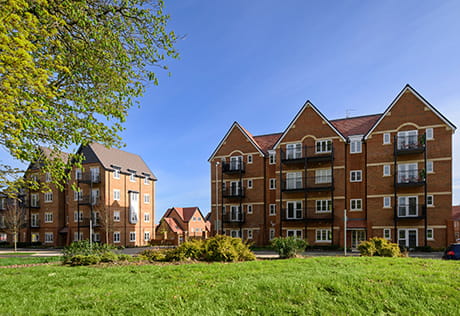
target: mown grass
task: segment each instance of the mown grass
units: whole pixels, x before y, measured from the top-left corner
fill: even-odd
[[[1,253],[0,256],[29,256],[34,254],[36,253],[26,252],[11,252],[9,253]]]
[[[87,315],[91,314],[130,315],[146,314],[159,315],[238,315],[242,314],[257,315],[281,315],[285,314],[308,315],[358,315],[381,314],[431,315],[457,315],[460,296],[460,266],[458,262],[407,258],[347,258],[319,257],[317,258],[266,261],[225,264],[218,263],[204,264],[89,267],[43,266],[30,268],[2,269],[0,288],[2,295],[0,302],[0,311],[7,314],[31,314],[35,315],[56,314]]]
[[[53,257],[15,257],[11,256],[13,257],[0,257],[0,266],[20,265],[24,264],[45,263],[52,262],[61,261],[61,257],[57,256]]]

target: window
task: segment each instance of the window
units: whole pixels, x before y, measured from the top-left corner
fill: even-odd
[[[332,233],[330,229],[317,229],[316,232],[316,242],[331,242],[332,240]]]
[[[248,229],[247,234],[247,238],[249,239],[253,239],[253,230],[252,229]]]
[[[316,153],[328,153],[332,151],[332,141],[330,140],[318,140],[320,141],[316,141]]]
[[[433,161],[427,161],[427,173],[433,173],[434,171]]]
[[[100,192],[99,189],[92,189],[91,192],[91,203],[92,205],[96,205],[99,200],[100,196]]]
[[[45,232],[45,243],[53,243],[54,239],[53,233],[51,232]]]
[[[405,247],[414,248],[418,246],[418,230],[416,229],[398,229],[398,244]]]
[[[39,227],[39,214],[31,214],[31,227]]]
[[[234,238],[241,238],[241,231],[239,230],[231,230],[230,232],[230,236]]]
[[[100,242],[100,233],[93,233],[92,236],[94,242]]]
[[[289,229],[287,230],[286,231],[286,236],[289,237],[294,237],[302,239],[302,237],[303,233],[301,229]]]
[[[383,232],[383,237],[388,240],[391,240],[391,229],[384,229]]]
[[[45,174],[45,181],[47,182],[51,182],[52,180],[51,175],[49,172]]]
[[[31,195],[31,207],[39,207],[39,195],[36,193],[32,194]]]
[[[427,206],[434,206],[434,196],[432,195],[427,195]]]
[[[75,211],[74,214],[74,222],[78,222],[78,221],[82,222],[83,220],[83,212],[79,211],[81,212]]]
[[[194,217],[193,216],[192,221],[196,221],[196,217]]]
[[[37,174],[32,174],[31,176],[31,180],[36,183],[38,183],[39,179]]]
[[[226,213],[226,207],[224,204],[222,207],[222,214],[225,215]]]
[[[136,181],[135,177],[135,173],[131,172],[133,173],[130,173],[130,180],[131,182],[135,182]]]
[[[120,232],[114,232],[113,235],[113,242],[116,243],[120,243]]]
[[[403,197],[398,197],[398,216],[401,217],[413,217],[418,216],[418,197],[416,196],[401,196]]]
[[[91,167],[90,169],[91,181],[95,183],[96,183],[100,181],[100,171],[99,167]]]
[[[78,232],[74,232],[74,241],[75,241],[83,240],[84,234],[83,236],[83,232],[80,232],[80,235]]]
[[[144,194],[144,204],[150,204],[150,195],[148,194]]]
[[[39,240],[39,233],[32,233],[31,236],[32,242],[39,242],[40,238]]]
[[[391,197],[389,196],[385,196],[383,199],[383,207],[386,208],[391,208]]]
[[[148,232],[144,232],[144,241],[150,241],[150,232],[146,231]]]
[[[252,164],[253,160],[253,158],[252,154],[248,154],[247,158],[247,162],[248,164]]]
[[[332,200],[316,200],[316,212],[319,213],[328,213],[332,211]]]
[[[253,187],[253,180],[252,179],[248,179],[247,181],[247,185],[249,189],[252,189]]]
[[[150,222],[150,213],[144,213],[144,222]]]
[[[286,187],[284,187],[288,190],[295,189],[301,189],[302,187],[302,172],[288,172],[286,175]]]
[[[247,212],[248,214],[252,214],[253,212],[253,205],[252,204],[248,204],[247,207]]]
[[[271,240],[275,238],[275,230],[274,228],[270,228],[269,233],[269,239]]]
[[[358,210],[362,210],[362,199],[351,199],[350,202],[350,209],[353,211]]]
[[[129,236],[130,240],[130,242],[135,242],[136,240],[136,232],[130,232]]]
[[[120,179],[120,170],[116,169],[113,171],[113,178],[116,179]]]
[[[6,199],[2,198],[0,200],[0,209],[3,210],[5,209],[5,200]]]
[[[301,219],[303,218],[302,201],[290,201],[286,203],[287,207],[286,212],[286,218],[289,219]]]
[[[79,168],[78,167],[75,171],[75,179],[77,180],[81,180],[82,178],[82,170]]]
[[[398,183],[407,183],[418,182],[420,179],[418,171],[418,167],[417,163],[408,163],[404,164],[399,164],[398,167]]]
[[[383,136],[383,144],[391,144],[391,134],[389,133],[384,133]]]
[[[240,222],[242,219],[242,213],[240,207],[236,205],[232,205],[230,208],[230,221],[235,222]]]
[[[426,140],[432,140],[434,139],[433,128],[427,128],[426,131]]]
[[[7,234],[5,233],[0,233],[0,242],[6,242],[7,240]]]
[[[276,179],[272,178],[268,181],[270,181],[269,186],[270,184],[270,190],[272,190],[276,189]]]
[[[332,174],[331,169],[321,169],[315,171],[315,182],[316,184],[327,183],[331,183],[332,179]]]
[[[74,191],[74,201],[77,201],[82,200],[83,195],[83,191]]]
[[[45,223],[52,223],[53,221],[53,213],[47,212],[48,213],[44,213],[44,219]]]
[[[119,222],[120,220],[120,211],[114,211],[113,216],[113,218],[114,222]]]
[[[390,165],[384,165],[383,168],[383,176],[390,176],[391,174],[391,170],[390,172],[391,168]]]
[[[427,239],[430,240],[434,240],[434,229],[432,228],[427,228]]]
[[[269,152],[269,164],[273,165],[274,164],[276,163],[276,152]]]
[[[294,144],[287,144],[286,147],[286,159],[296,159],[301,158],[302,154],[302,148],[301,143],[296,143]]]
[[[231,171],[235,171],[242,170],[243,166],[243,161],[242,156],[234,156],[230,157],[230,165],[229,170]]]
[[[1,216],[0,217],[0,228],[5,228],[5,216],[3,215]]]
[[[419,146],[418,137],[418,131],[416,130],[412,130],[410,131],[406,131],[398,132],[397,140],[397,149],[401,150],[408,149],[416,148]]]
[[[362,145],[361,138],[355,138],[350,140],[350,153],[361,153],[362,151]]]
[[[269,215],[271,216],[275,216],[276,214],[276,204],[270,204],[269,207]]]
[[[53,192],[48,192],[44,193],[44,202],[46,203],[53,202]]]
[[[116,200],[120,200],[120,190],[116,189],[114,189],[113,194],[113,199]]]
[[[149,177],[146,176],[144,179],[144,183],[145,185],[149,185],[150,183]]]
[[[360,170],[350,171],[350,182],[361,182],[362,180],[362,171]]]

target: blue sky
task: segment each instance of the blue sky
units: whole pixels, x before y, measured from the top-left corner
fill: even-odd
[[[459,112],[460,98],[460,1],[242,1],[180,0],[166,2],[166,11],[171,15],[170,26],[177,34],[185,36],[176,44],[182,57],[168,63],[172,76],[160,72],[160,86],[150,86],[141,101],[141,107],[131,109],[122,137],[127,145],[125,150],[140,154],[158,177],[156,199],[157,221],[167,208],[173,206],[198,206],[206,214],[210,208],[210,167],[207,160],[233,122],[237,121],[254,135],[282,132],[307,100],[311,100],[330,120],[345,117],[347,110],[354,116],[382,113],[407,82],[459,128],[460,124]],[[454,204],[460,204],[460,130],[454,135]]]

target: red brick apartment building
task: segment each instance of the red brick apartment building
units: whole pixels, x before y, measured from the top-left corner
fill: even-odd
[[[397,96],[384,112],[380,114],[334,120],[329,120],[308,100],[283,133],[253,136],[235,121],[209,159],[211,166],[211,201],[213,233],[221,233],[249,240],[258,245],[264,245],[277,236],[295,236],[306,239],[310,245],[344,245],[344,232],[346,231],[347,245],[355,247],[362,241],[374,236],[382,237],[411,248],[419,246],[443,247],[454,239],[451,226],[452,202],[452,136],[456,127],[408,84]],[[345,226],[344,215],[345,211],[347,220]]]
[[[27,192],[26,200],[27,218],[27,226],[23,231],[20,237],[20,241],[31,242],[40,242],[44,245],[55,246],[64,246],[76,240],[92,239],[93,241],[125,246],[136,246],[147,245],[155,235],[154,215],[155,211],[155,184],[156,178],[140,156],[113,148],[107,148],[100,144],[96,143],[80,147],[78,152],[84,155],[81,169],[75,168],[69,171],[71,175],[71,179],[62,192],[52,185],[49,193],[41,190]],[[34,163],[29,166],[25,177],[33,177],[40,182],[51,182],[50,176],[41,172],[39,163]],[[50,152],[45,148],[40,148],[46,156]]]

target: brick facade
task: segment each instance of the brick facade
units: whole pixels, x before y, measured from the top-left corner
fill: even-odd
[[[406,86],[383,114],[329,121],[313,104],[307,102],[283,133],[253,136],[236,122],[232,126],[210,158],[211,168],[211,221],[214,233],[221,233],[247,239],[258,245],[268,244],[271,237],[293,235],[306,239],[310,245],[333,245],[344,246],[344,212],[347,216],[347,246],[356,247],[360,241],[375,236],[384,237],[411,248],[423,246],[443,247],[453,238],[447,227],[451,218],[452,188],[452,137],[455,127],[410,86]]]

